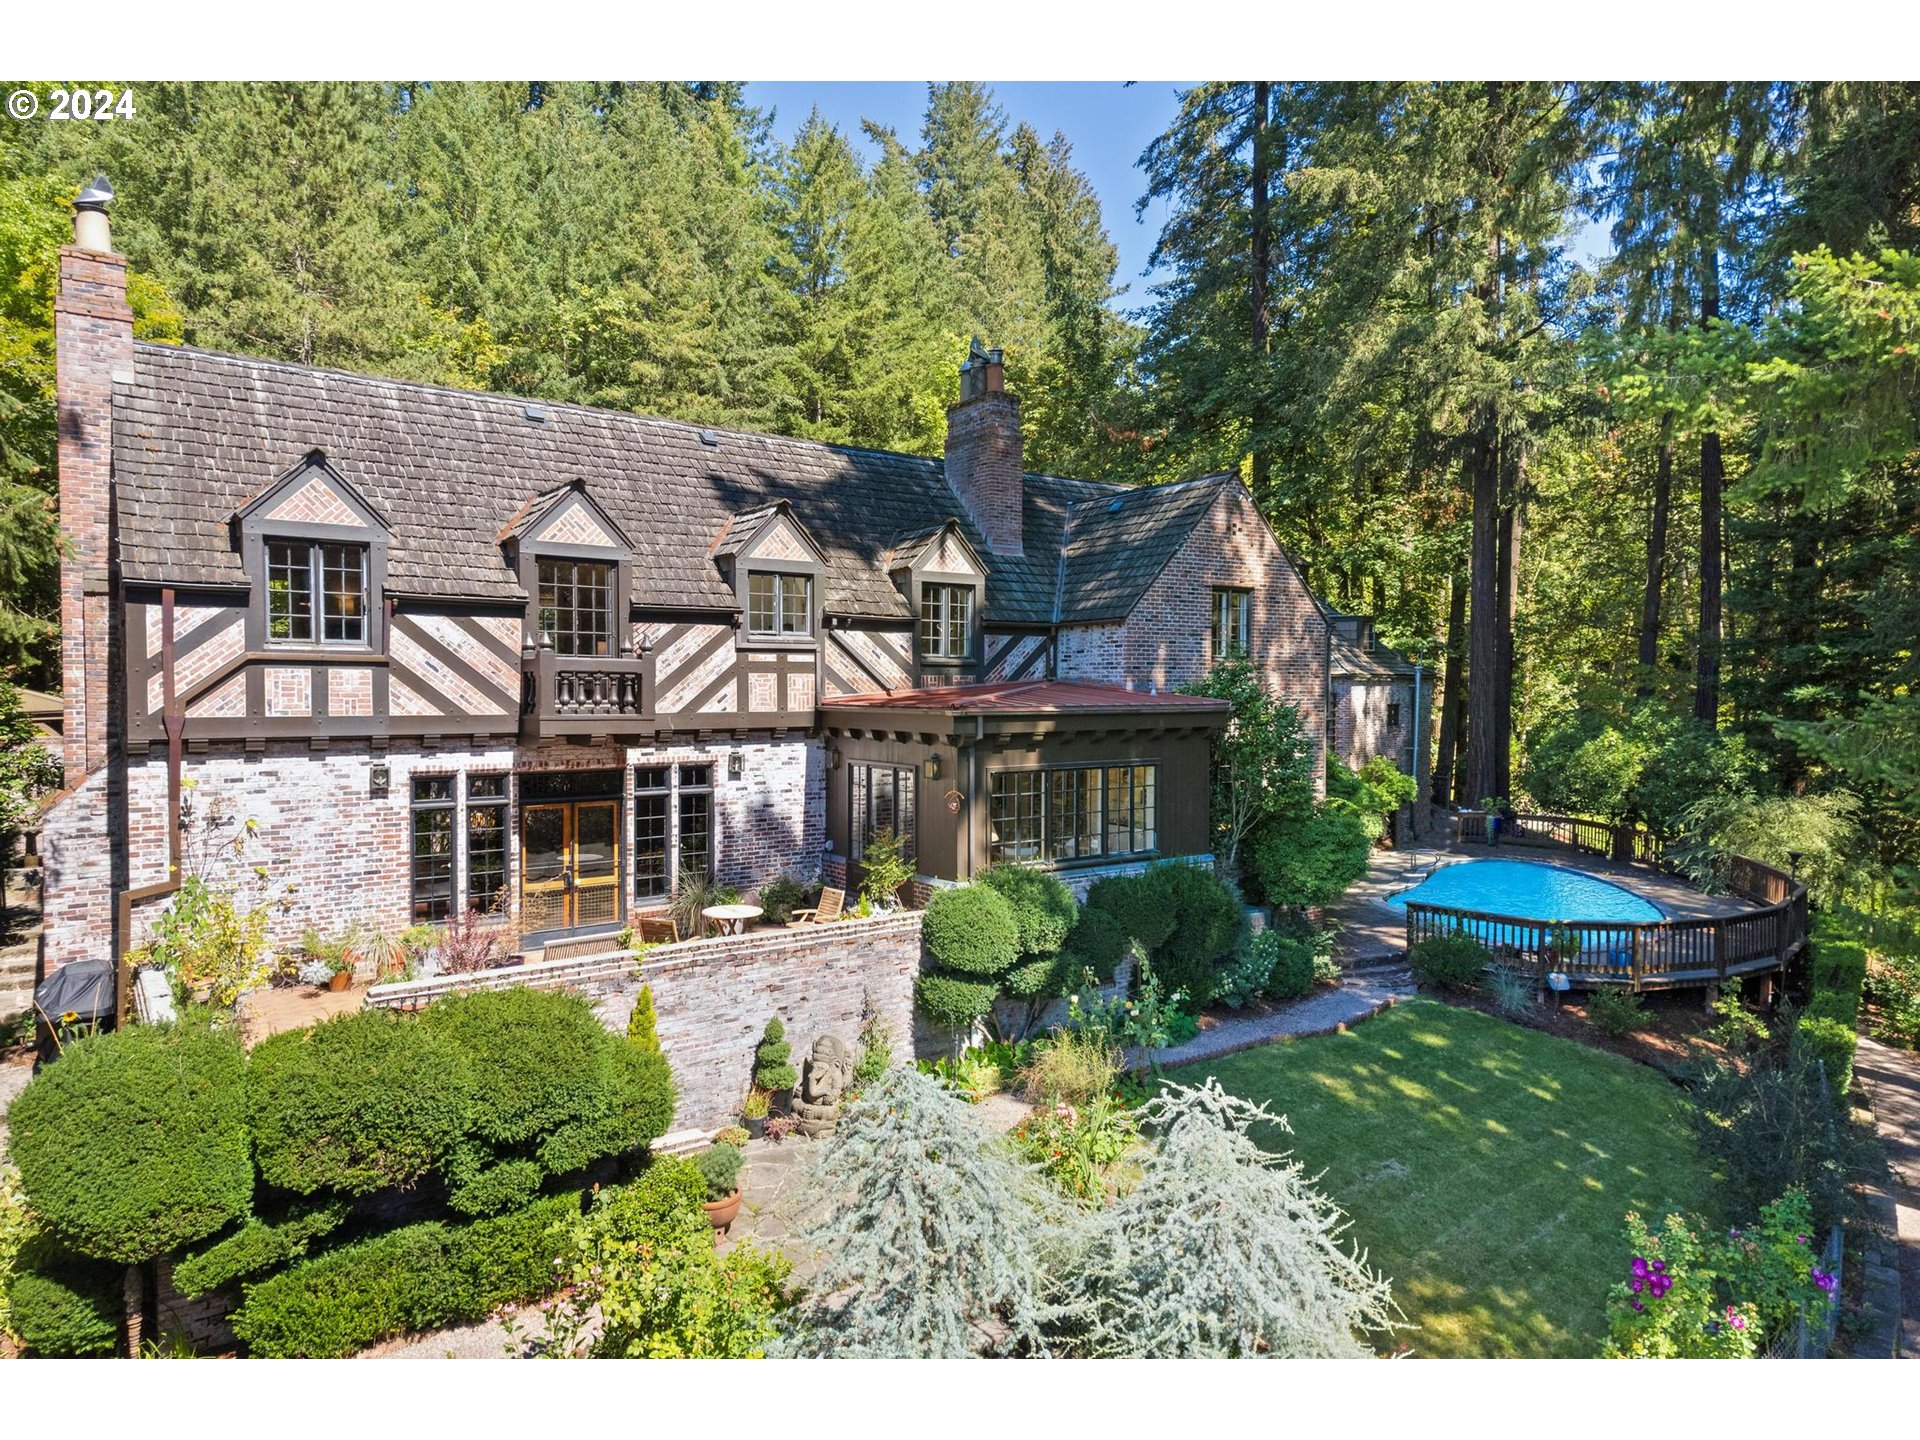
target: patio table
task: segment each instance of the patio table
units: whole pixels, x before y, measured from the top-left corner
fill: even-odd
[[[714,922],[723,936],[743,934],[748,923],[761,917],[764,912],[761,906],[749,904],[724,904],[705,908],[701,911],[702,917]]]

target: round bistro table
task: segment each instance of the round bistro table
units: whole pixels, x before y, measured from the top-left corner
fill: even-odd
[[[701,913],[704,918],[714,922],[723,936],[743,934],[748,923],[761,917],[764,912],[762,907],[750,904],[726,904],[704,908]]]

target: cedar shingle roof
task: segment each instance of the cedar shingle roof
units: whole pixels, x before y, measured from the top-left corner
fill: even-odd
[[[931,532],[953,517],[988,569],[982,618],[1004,624],[1119,619],[1128,613],[1216,496],[1226,477],[1140,488],[1030,474],[1024,489],[1025,556],[994,556],[948,484],[939,460],[689,424],[609,410],[542,401],[543,423],[530,420],[525,398],[467,392],[187,348],[139,344],[134,382],[114,387],[115,469],[122,575],[128,582],[237,587],[246,581],[228,523],[238,507],[314,449],[392,522],[387,584],[396,594],[519,603],[526,597],[499,550],[499,538],[575,479],[634,543],[636,604],[732,610],[738,601],[713,560],[716,538],[752,530],[741,522],[785,500],[827,556],[825,605],[835,615],[911,618],[886,569],[903,536]]]

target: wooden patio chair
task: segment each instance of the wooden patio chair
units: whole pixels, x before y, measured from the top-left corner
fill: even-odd
[[[835,888],[827,888],[822,891],[819,904],[815,907],[794,910],[790,914],[789,925],[830,923],[841,919],[845,905],[845,890]]]
[[[641,943],[677,943],[681,938],[676,923],[671,915],[665,913],[655,916],[644,916],[639,918],[636,925],[637,937]]]

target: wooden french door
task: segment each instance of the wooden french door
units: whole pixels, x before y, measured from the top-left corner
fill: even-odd
[[[522,810],[522,929],[526,932],[544,932],[615,924],[620,918],[618,802],[613,800],[527,804]]]

